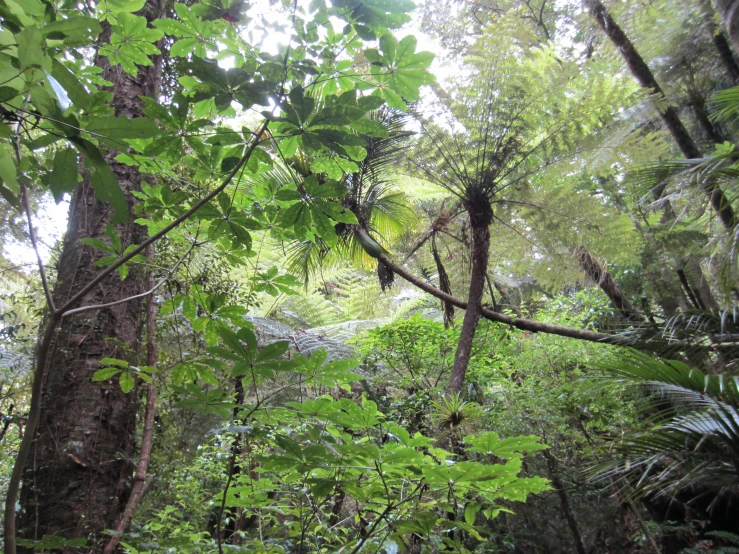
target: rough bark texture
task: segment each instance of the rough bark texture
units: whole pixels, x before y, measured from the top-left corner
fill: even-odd
[[[639,83],[656,94],[664,98],[664,93],[648,66],[629,39],[615,21],[600,0],[586,0],[586,4],[595,20],[621,54],[630,70]],[[689,159],[701,158],[701,153],[680,119],[675,106],[669,105],[659,111],[665,125],[685,157]],[[709,198],[711,205],[727,229],[733,230],[735,223],[735,217],[732,207],[721,189],[716,184],[703,186]],[[733,0],[729,2],[739,6],[739,0]],[[716,5],[725,2],[717,0]]]
[[[156,407],[156,375],[152,375],[152,382],[147,386],[146,405],[142,438],[133,484],[127,504],[115,528],[117,534],[111,537],[102,554],[113,554],[119,542],[121,534],[126,530],[135,511],[145,491],[147,473],[153,444]],[[147,299],[146,314],[146,329],[147,345],[146,364],[150,367],[155,367],[157,363],[156,322],[157,308],[153,295]],[[152,289],[154,285],[154,275],[150,272],[147,278],[147,289]],[[146,257],[151,261],[151,250]]]
[[[136,362],[142,326],[142,300],[137,300],[112,307],[75,314],[63,319],[55,334],[48,358],[40,419],[30,457],[24,470],[19,529],[23,537],[33,539],[48,535],[70,538],[85,537],[93,547],[83,549],[65,548],[61,552],[101,551],[104,541],[100,531],[115,526],[126,504],[132,483],[135,419],[137,405],[135,392],[123,394],[117,380],[100,383],[91,382],[92,374],[101,367],[99,361],[107,356]],[[94,262],[103,254],[79,242],[82,238],[91,237],[107,241],[104,231],[112,213],[110,207],[97,200],[87,177],[83,171],[84,178],[73,194],[62,254],[58,266],[58,278],[53,295],[56,306],[62,305],[95,276]],[[135,78],[108,64],[107,58],[98,57],[95,64],[103,69],[102,77],[113,83],[111,106],[118,117],[141,117],[139,95],[157,97],[160,78],[160,60],[156,59],[153,66],[139,68],[139,75]],[[115,273],[103,281],[81,300],[81,305],[93,305],[111,302],[144,292],[145,277],[135,270],[123,281]],[[116,152],[107,152],[106,157],[132,209],[134,202],[131,192],[140,190],[141,176],[137,170],[114,161]],[[143,241],[145,229],[135,224],[132,210],[130,222],[116,226],[123,247]],[[161,0],[149,0],[141,14],[152,20],[160,16],[162,8]],[[106,40],[111,30],[107,27],[101,39]]]
[[[727,74],[734,83],[739,83],[739,69],[728,42],[722,32],[719,32],[713,35],[713,42],[716,49]]]
[[[472,239],[472,264],[470,285],[466,312],[464,317],[454,361],[446,391],[447,394],[457,393],[461,391],[468,367],[475,331],[482,313],[482,301],[485,285],[489,252],[490,238],[489,227],[492,221],[492,211],[490,203],[483,199],[472,205],[468,205],[467,209],[470,216],[470,223]]]
[[[678,269],[678,276],[680,281],[683,286],[690,301],[696,308],[705,310],[718,309],[718,304],[712,292],[701,267],[697,260],[693,259],[688,259],[683,269]]]
[[[714,0],[714,4],[721,17],[723,22],[726,27],[728,35],[735,52],[739,52],[739,0]]]
[[[691,105],[694,115],[704,134],[707,141],[716,144],[722,144],[726,139],[719,128],[710,121],[709,113],[704,100],[697,92],[692,94]]]
[[[619,286],[612,277],[601,265],[584,247],[580,246],[573,251],[573,255],[578,261],[590,280],[597,284],[608,297],[613,305],[625,319],[638,323],[643,322],[644,318],[630,303]]]

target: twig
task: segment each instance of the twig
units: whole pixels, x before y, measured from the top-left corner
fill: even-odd
[[[154,432],[154,423],[156,411],[156,374],[153,374],[147,388],[146,408],[140,453],[133,485],[127,504],[115,529],[115,534],[111,537],[102,554],[112,554],[120,541],[121,535],[126,529],[137,506],[144,493],[147,472],[151,456]],[[147,365],[154,367],[157,363],[156,326],[156,306],[152,295],[147,304]],[[153,284],[153,276],[150,272],[148,277],[149,285]],[[151,248],[147,252],[147,258],[151,261]],[[185,258],[183,257],[175,267]]]
[[[149,296],[153,294],[157,290],[166,283],[166,282],[192,251],[197,243],[193,243],[183,255],[159,282],[153,285],[149,290],[139,294],[115,301],[108,303],[96,305],[85,306],[67,311],[62,314],[62,318],[74,314],[90,310],[106,308]]]
[[[26,216],[29,232],[30,239],[36,256],[39,270],[44,291],[50,310],[54,311],[55,307],[49,285],[43,261],[38,248],[38,242],[32,220],[32,215],[28,199],[27,189],[22,180],[19,184],[20,188],[20,193],[22,205]]]
[[[254,132],[254,140],[221,185],[208,194],[180,216],[161,230],[144,241],[135,248],[99,273],[96,277],[59,309],[63,312],[67,311],[98,284],[114,271],[140,253],[188,219],[207,203],[223,192],[243,166],[250,158],[257,145],[261,142],[260,138],[267,129],[270,120],[265,120],[259,129]]]

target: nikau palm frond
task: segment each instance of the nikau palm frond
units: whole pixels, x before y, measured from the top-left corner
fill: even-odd
[[[726,369],[733,369],[735,362],[739,357],[739,312],[735,306],[732,310],[721,311],[715,310],[696,310],[680,313],[658,324],[646,324],[627,330],[621,334],[626,344],[643,351],[669,358],[679,358],[683,356],[693,360],[699,360],[706,364],[717,362]]]
[[[611,479],[631,496],[652,495],[674,497],[679,494],[690,497],[712,495],[711,510],[724,493],[731,492],[736,494],[739,490],[739,378],[723,374],[711,375],[695,369],[680,361],[658,359],[632,351],[604,368],[619,386],[627,385],[641,390],[646,395],[642,400],[650,428],[612,442],[610,447],[611,459],[593,469],[592,479]]]

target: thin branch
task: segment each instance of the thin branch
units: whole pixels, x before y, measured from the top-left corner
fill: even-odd
[[[110,539],[102,554],[113,554],[120,540],[122,534],[127,527],[144,493],[148,468],[152,449],[154,433],[154,425],[156,410],[156,374],[151,376],[152,380],[148,385],[141,447],[132,489],[124,511],[115,529],[115,533]],[[156,328],[156,307],[153,296],[147,303],[147,365],[153,368],[157,363]],[[148,277],[149,285],[153,284],[153,276],[150,272]],[[151,248],[147,252],[147,258],[151,261]]]
[[[36,363],[26,432],[19,446],[14,466],[9,480],[5,504],[4,534],[6,553],[16,554],[16,531],[15,526],[16,508],[22,475],[39,420],[41,412],[42,391],[52,339],[64,313],[115,270],[140,253],[188,219],[202,207],[224,190],[237,174],[241,168],[249,159],[260,142],[260,138],[269,125],[269,120],[265,120],[258,130],[254,132],[254,140],[221,185],[208,194],[175,220],[102,271],[65,304],[60,308],[52,310],[43,337],[38,346]]]
[[[139,294],[115,301],[103,304],[84,306],[61,313],[62,318],[78,313],[91,310],[106,308],[121,304],[138,299],[145,298],[151,295],[162,286],[166,283],[166,282],[189,255],[198,243],[194,241],[185,253],[175,264],[160,281],[153,285],[149,290]]]
[[[32,220],[32,215],[28,199],[27,189],[22,180],[19,184],[20,188],[20,193],[22,205],[26,216],[31,243],[36,256],[44,293],[48,304],[51,311],[55,311],[55,306],[53,300],[46,273],[44,264],[39,251],[37,238]]]
[[[58,310],[63,313],[77,302],[114,271],[137,255],[141,253],[149,246],[167,234],[188,219],[206,204],[220,194],[230,183],[243,166],[250,158],[260,141],[261,135],[266,131],[270,121],[266,119],[259,129],[253,133],[254,140],[221,185],[208,194],[180,216],[161,230],[144,241],[135,248],[99,273],[99,274]]]

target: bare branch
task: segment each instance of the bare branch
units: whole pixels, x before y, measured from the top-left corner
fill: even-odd
[[[106,308],[125,303],[134,300],[148,297],[158,290],[171,276],[184,261],[193,250],[197,243],[194,242],[181,258],[176,262],[163,278],[149,289],[149,290],[139,294],[108,303],[96,305],[84,306],[61,313],[62,318],[78,313],[91,310]]]
[[[592,342],[616,345],[624,345],[627,341],[619,336],[577,329],[519,318],[515,318],[483,307],[481,314],[487,319],[512,326],[525,331],[534,332],[540,332]],[[377,258],[387,265],[397,274],[424,291],[461,309],[467,309],[467,303],[457,298],[443,292],[413,275],[390,260],[384,253]]]
[[[56,310],[53,300],[46,273],[44,264],[39,251],[37,238],[32,220],[32,215],[28,199],[27,188],[22,181],[19,183],[22,206],[26,216],[28,227],[30,240],[36,256],[44,292],[49,308],[52,312]]]

